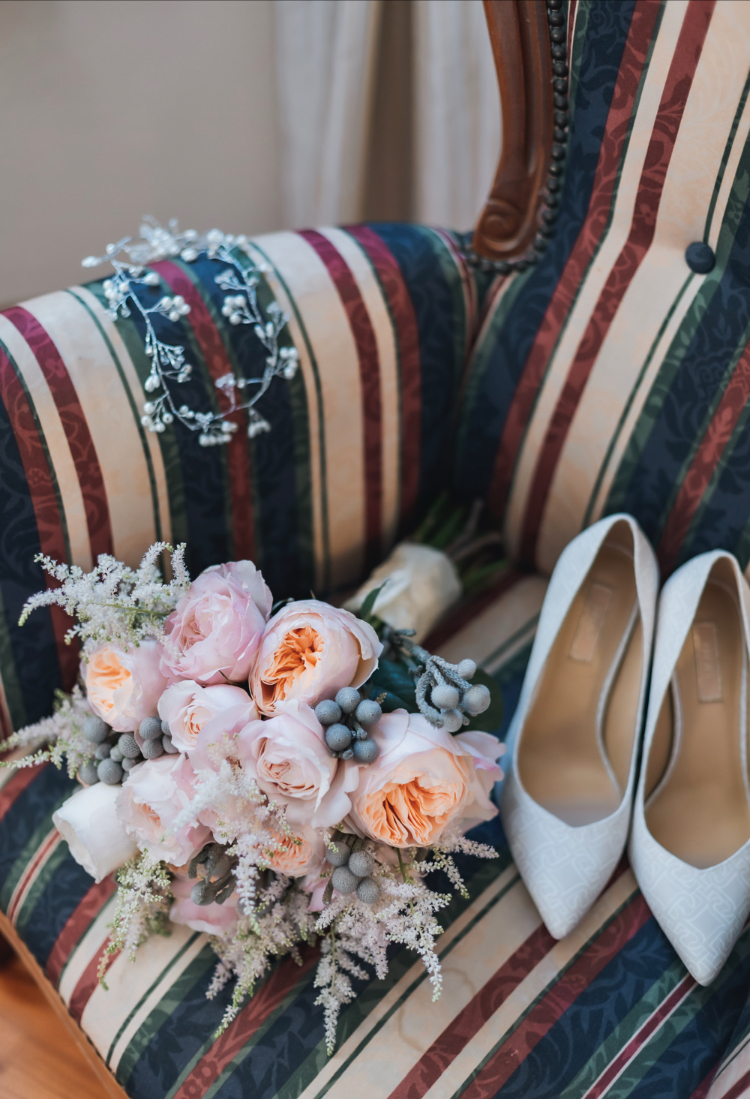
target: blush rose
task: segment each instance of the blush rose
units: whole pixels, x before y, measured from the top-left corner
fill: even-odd
[[[199,735],[207,723],[218,717],[225,731],[231,727],[241,727],[258,716],[257,710],[245,689],[227,684],[220,684],[204,687],[193,680],[183,680],[169,687],[159,699],[158,712],[161,719],[169,724],[173,744],[182,752],[190,752],[196,748]]]
[[[172,892],[175,898],[175,902],[170,911],[170,918],[174,923],[186,925],[193,930],[214,935],[226,935],[234,933],[238,920],[238,897],[236,891],[221,905],[214,902],[207,905],[197,905],[191,898],[191,890],[196,882],[182,875],[177,875],[172,882]]]
[[[128,650],[113,643],[103,643],[87,653],[81,665],[81,672],[89,702],[94,712],[119,733],[135,730],[143,719],[156,714],[158,700],[169,682],[160,669],[160,647],[158,642],[147,638],[138,646]]]
[[[445,830],[452,825],[465,832],[480,822],[493,818],[498,812],[489,796],[493,785],[503,776],[496,761],[504,751],[504,745],[487,733],[469,732],[454,736],[430,724],[422,715],[397,710],[384,716],[370,733],[378,745],[379,755],[370,766],[358,768],[359,779],[357,789],[351,794],[352,810],[349,819],[355,830],[378,842],[394,847],[427,846],[438,841]]]
[[[370,676],[377,666],[382,645],[372,627],[349,612],[315,600],[300,600],[283,607],[266,625],[257,658],[249,679],[250,688],[258,709],[267,716],[273,714],[279,703],[293,699],[315,706],[320,699],[333,697],[340,688],[348,686],[358,687]]]
[[[272,604],[272,596],[260,573],[251,561],[242,561],[209,567],[190,586],[166,621],[161,670],[173,678],[191,679],[205,685],[247,680]]]
[[[132,769],[118,796],[116,808],[119,819],[140,850],[169,863],[182,865],[190,860],[211,838],[210,829],[204,825],[189,824],[175,830],[174,825],[192,798],[196,775],[187,756],[163,756],[143,763]]]

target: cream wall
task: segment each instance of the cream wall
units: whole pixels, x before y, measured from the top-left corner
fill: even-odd
[[[281,205],[272,0],[0,0],[0,305],[72,284],[88,276],[80,267],[80,258],[137,229],[142,214],[149,213],[164,221],[177,215],[183,228],[207,229],[214,225],[229,231],[260,232],[281,227]]]

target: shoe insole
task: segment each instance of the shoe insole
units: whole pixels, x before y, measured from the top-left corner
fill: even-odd
[[[653,838],[674,855],[697,868],[707,868],[727,859],[750,838],[750,809],[748,805],[746,762],[742,745],[747,736],[743,673],[746,657],[742,624],[733,592],[735,585],[727,562],[719,561],[703,593],[694,622],[678,660],[673,679],[673,698],[665,703],[659,733],[663,739],[671,733],[671,757],[661,786],[657,786],[646,806],[646,821]],[[655,742],[650,755],[664,753],[664,747]],[[722,573],[726,573],[727,584],[722,583]]]
[[[637,602],[630,528],[624,523],[615,527],[600,551],[573,602],[551,650],[519,742],[517,765],[523,786],[537,802],[570,825],[580,826],[609,816],[619,806],[627,782],[633,749],[642,675],[642,632],[639,617],[634,618]]]

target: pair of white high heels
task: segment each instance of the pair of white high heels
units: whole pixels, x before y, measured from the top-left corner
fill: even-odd
[[[666,583],[658,600],[659,574],[654,552],[633,517],[622,514],[608,517],[584,531],[563,551],[550,581],[519,702],[508,736],[507,774],[499,801],[505,830],[517,866],[551,934],[560,939],[575,926],[605,886],[629,842],[629,857],[636,879],[657,921],[697,982],[708,985],[722,968],[750,912],[750,789],[747,752],[747,688],[750,641],[750,591],[734,556],[722,550],[702,554],[678,569]]]

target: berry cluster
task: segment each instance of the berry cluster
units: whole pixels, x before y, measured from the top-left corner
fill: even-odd
[[[141,722],[138,730],[119,734],[113,730],[98,716],[92,715],[85,719],[82,730],[84,736],[92,745],[96,745],[92,758],[85,761],[79,769],[78,776],[85,785],[92,785],[100,781],[111,786],[121,783],[126,775],[136,764],[148,759],[156,759],[165,753],[177,755],[178,749],[173,745],[168,724],[155,717],[146,718]]]
[[[373,857],[364,849],[364,840],[353,835],[345,835],[333,842],[333,848],[329,847],[325,860],[334,868],[323,899],[326,904],[330,901],[332,889],[344,895],[356,893],[359,900],[368,905],[375,903],[380,895],[380,888],[371,875],[375,865]]]
[[[357,763],[366,764],[372,763],[378,755],[378,746],[368,735],[367,727],[375,724],[382,716],[382,708],[376,700],[362,699],[359,691],[351,687],[346,687],[339,690],[334,699],[322,700],[315,708],[315,714],[321,724],[326,727],[325,738],[327,746],[334,756],[343,759],[354,759]]]
[[[213,842],[206,845],[190,862],[188,872],[191,879],[199,878],[191,891],[191,899],[196,904],[202,906],[214,903],[223,904],[234,891],[237,882],[232,872],[233,861],[220,844]]]
[[[439,657],[426,655],[425,670],[417,682],[416,691],[417,703],[421,712],[434,724],[440,726],[450,733],[456,733],[474,717],[488,709],[491,699],[489,688],[482,684],[472,684],[468,681],[476,674],[476,663],[470,659],[464,659],[458,665],[454,665]]]

